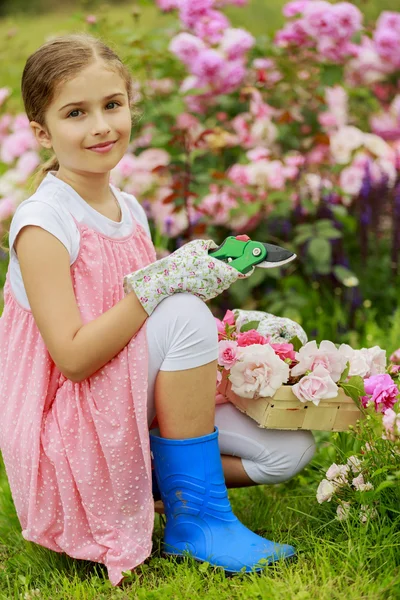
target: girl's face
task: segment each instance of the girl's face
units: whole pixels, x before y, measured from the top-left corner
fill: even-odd
[[[119,74],[113,70],[101,59],[80,71],[77,76],[61,85],[46,113],[46,129],[35,122],[31,122],[31,126],[40,144],[46,148],[53,148],[61,167],[72,172],[105,173],[111,170],[122,158],[129,144],[131,129],[131,115],[125,83]],[[107,143],[103,148],[93,148],[94,146]]]

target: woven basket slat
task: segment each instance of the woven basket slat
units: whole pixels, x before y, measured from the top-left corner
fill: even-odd
[[[363,414],[354,401],[345,394],[343,390],[339,388],[338,397],[331,399],[321,400],[318,407],[311,402],[302,403],[292,393],[291,385],[282,385],[272,397],[263,397],[256,399],[249,399],[238,396],[232,392],[230,382],[224,372],[223,378],[218,387],[218,391],[240,410],[252,418],[263,428],[293,430],[299,429],[329,431],[346,431],[350,425],[355,425],[357,421],[363,418]]]

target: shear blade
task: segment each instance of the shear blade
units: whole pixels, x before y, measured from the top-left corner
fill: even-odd
[[[262,262],[256,265],[256,267],[265,268],[272,268],[281,266],[286,264],[294,260],[297,256],[296,254],[290,251],[279,246],[273,245],[274,244],[263,243],[267,251],[267,258]]]

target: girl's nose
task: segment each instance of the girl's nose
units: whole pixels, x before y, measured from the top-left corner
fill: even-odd
[[[93,135],[97,135],[106,134],[110,132],[111,128],[109,124],[103,115],[99,115],[94,118],[94,121],[92,125],[92,133]]]

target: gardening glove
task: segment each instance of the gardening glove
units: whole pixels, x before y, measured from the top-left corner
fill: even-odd
[[[133,290],[146,312],[150,316],[158,304],[167,297],[180,292],[186,292],[194,294],[204,301],[212,299],[227,289],[238,279],[247,278],[254,272],[254,268],[245,275],[228,264],[209,255],[208,252],[218,247],[213,240],[193,240],[169,255],[139,270],[125,276],[123,282],[125,295]]]
[[[296,335],[303,344],[307,343],[307,335],[303,328],[296,322],[288,318],[275,316],[273,314],[262,311],[250,311],[239,309],[233,309],[236,319],[236,325],[239,331],[242,326],[247,323],[253,321],[258,321],[257,331],[262,335],[271,337],[271,343],[287,343]]]

